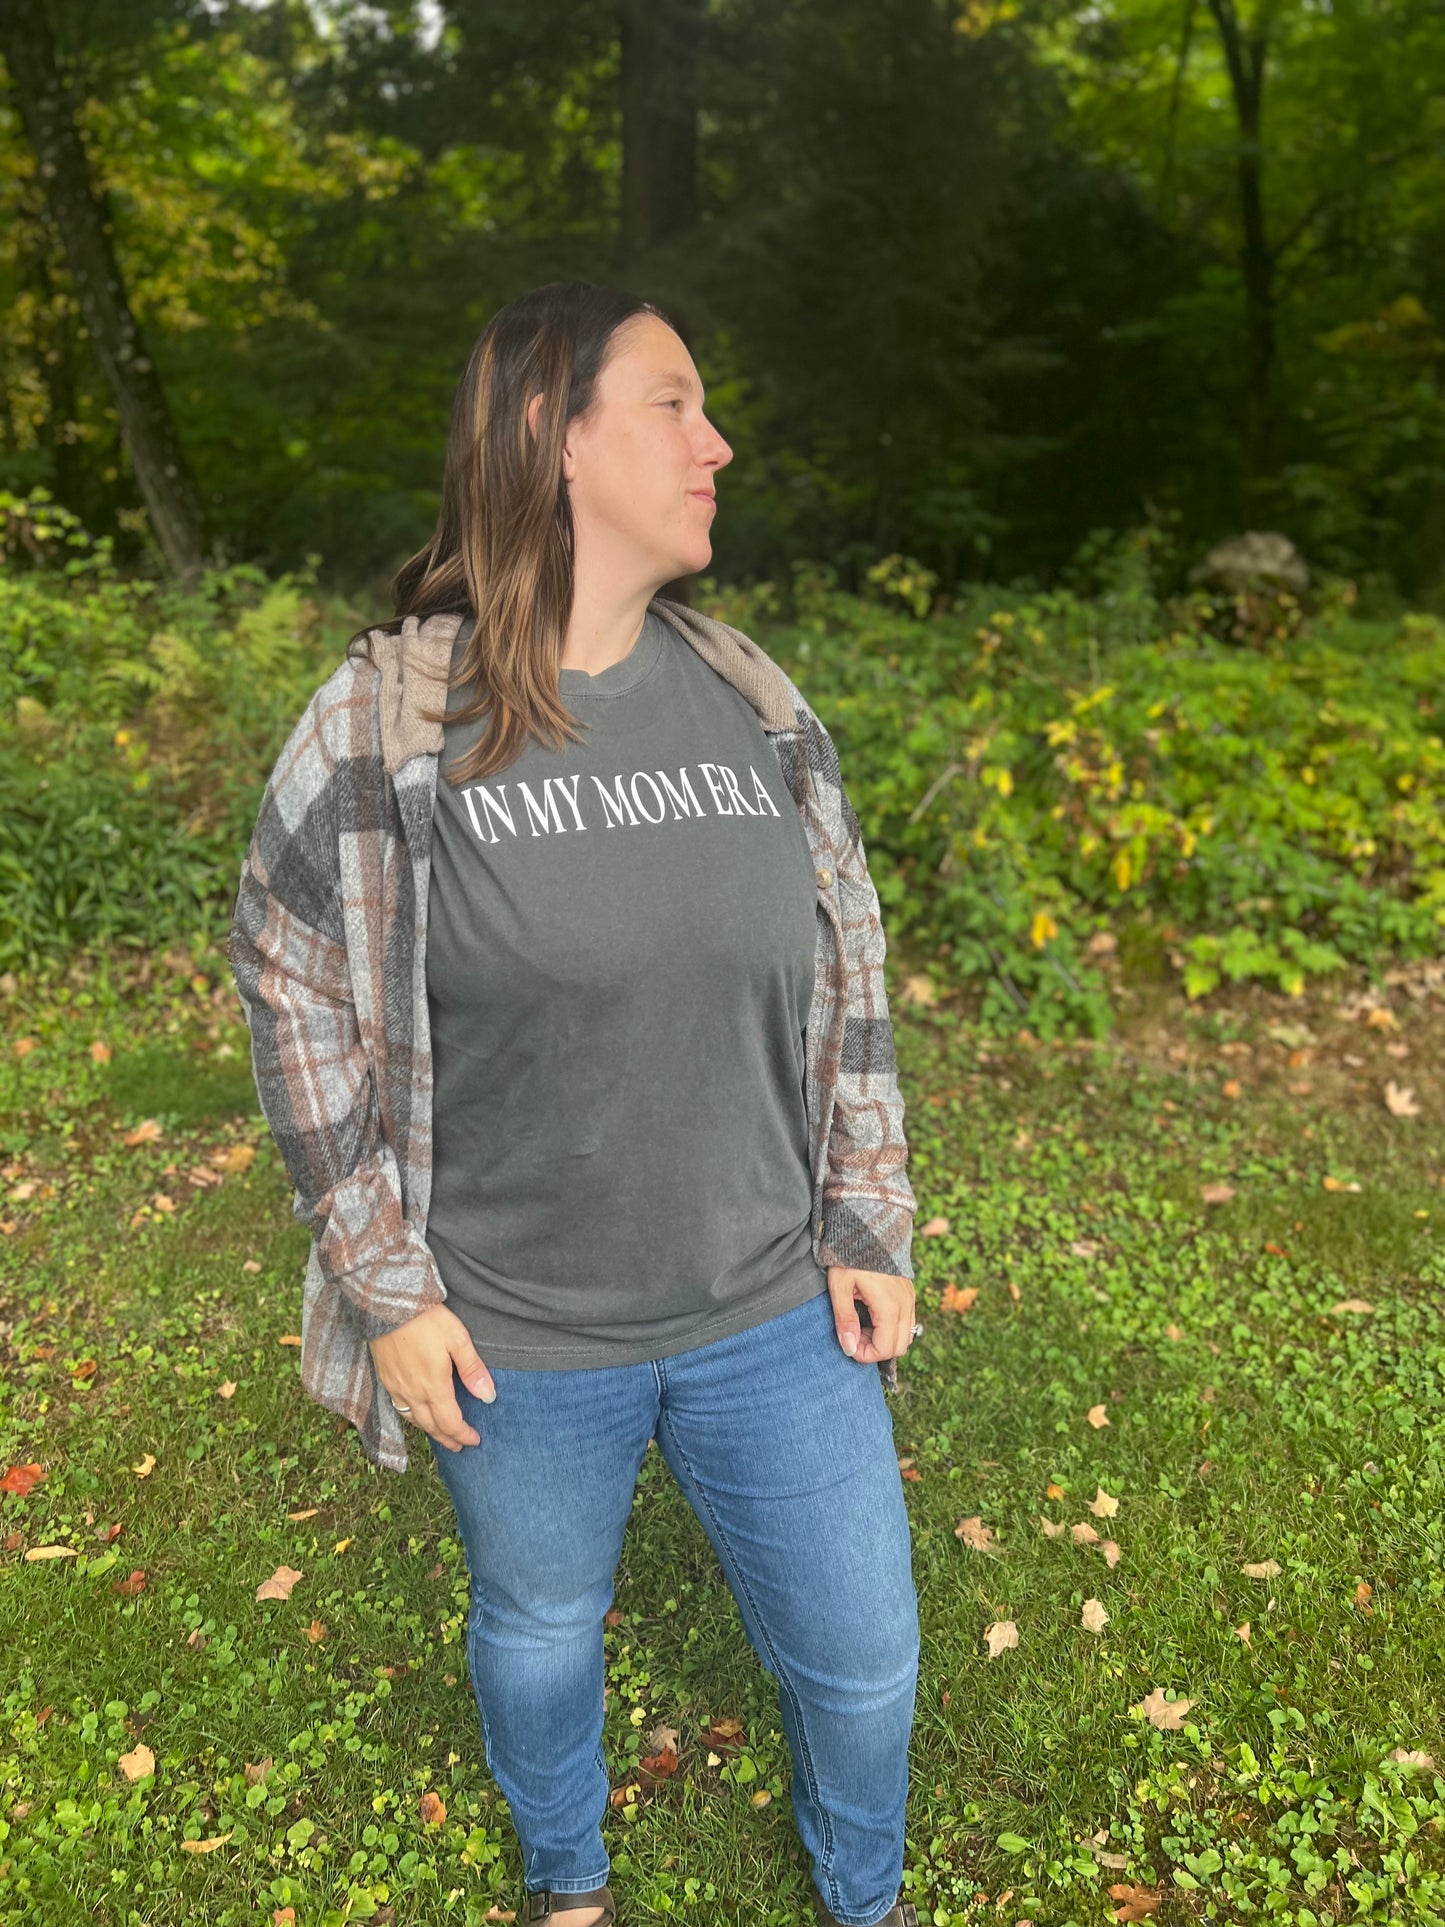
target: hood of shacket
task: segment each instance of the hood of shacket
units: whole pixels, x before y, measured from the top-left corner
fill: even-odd
[[[421,620],[414,616],[405,617],[399,633],[372,631],[372,655],[381,675],[379,706],[384,768],[393,776],[417,753],[441,754],[444,744],[443,724],[424,719],[420,711],[444,709],[454,641],[465,618],[456,614],[436,614]],[[760,646],[738,629],[668,598],[654,595],[648,608],[670,623],[711,667],[751,702],[766,730],[792,730],[798,722],[788,677]]]

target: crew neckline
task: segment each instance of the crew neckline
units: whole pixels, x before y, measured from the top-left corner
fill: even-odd
[[[596,675],[574,668],[559,668],[559,693],[568,697],[610,697],[630,691],[646,678],[656,666],[666,641],[666,628],[660,617],[650,608],[646,611],[639,636],[625,656]]]

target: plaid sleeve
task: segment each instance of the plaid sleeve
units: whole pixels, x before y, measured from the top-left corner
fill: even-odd
[[[907,1175],[908,1150],[884,973],[886,943],[876,890],[870,877],[859,822],[844,785],[834,744],[815,712],[806,714],[816,787],[833,829],[846,971],[846,1004],[835,1106],[828,1144],[828,1166],[824,1181],[821,1261],[913,1278],[911,1239],[916,1200]]]
[[[428,1245],[405,1216],[398,1159],[381,1132],[373,1075],[357,1022],[342,912],[336,820],[337,761],[324,739],[324,686],[298,723],[268,781],[242,870],[228,952],[250,1034],[253,1070],[260,1104],[294,1187],[294,1215],[311,1229],[323,1277],[353,1303],[367,1339],[388,1331],[447,1296]]]

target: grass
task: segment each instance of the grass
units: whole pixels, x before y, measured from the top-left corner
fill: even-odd
[[[1054,1047],[986,1038],[895,954],[895,1013],[917,1192],[920,1320],[891,1410],[911,1513],[923,1631],[904,1886],[933,1927],[1111,1919],[1445,1922],[1445,1399],[1439,1053],[1445,1010],[1420,980],[1366,999],[1251,995],[1192,1011],[1164,985],[1123,987],[1124,1023],[1108,1044]],[[511,1919],[521,1884],[516,1846],[482,1756],[464,1659],[465,1568],[448,1501],[424,1452],[404,1479],[368,1467],[346,1428],[300,1395],[294,1346],[306,1238],[260,1116],[223,960],[181,948],[160,958],[9,987],[1,1076],[0,1468],[39,1464],[45,1477],[0,1499],[0,1919],[17,1923],[453,1922]],[[759,1667],[701,1530],[653,1451],[641,1475],[609,1628],[606,1745],[617,1792],[605,1827],[625,1921],[810,1923],[810,1879],[792,1824],[776,1685]],[[638,1767],[659,1725],[680,1730],[680,1770],[656,1785]],[[1114,1538],[1120,1558],[1041,1529],[1040,1518]],[[255,1589],[282,1564],[302,1572],[288,1599],[258,1602]],[[1419,1116],[1394,1117],[1381,1099],[1387,1078],[1413,1092]],[[117,1763],[145,1746],[156,1770],[132,1784]],[[1018,1644],[990,1659],[984,1629],[1006,1621]],[[976,1514],[994,1538],[976,1551],[955,1529]],[[738,1746],[703,1737],[729,1718],[741,1722]],[[1101,1633],[1080,1624],[1089,1599],[1109,1615]]]

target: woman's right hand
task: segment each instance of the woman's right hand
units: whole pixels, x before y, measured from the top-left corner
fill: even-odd
[[[496,1397],[495,1385],[460,1318],[444,1304],[437,1304],[368,1343],[383,1387],[395,1404],[411,1408],[404,1416],[450,1450],[480,1443],[480,1435],[463,1420],[453,1387],[453,1367],[474,1396],[490,1404]]]

